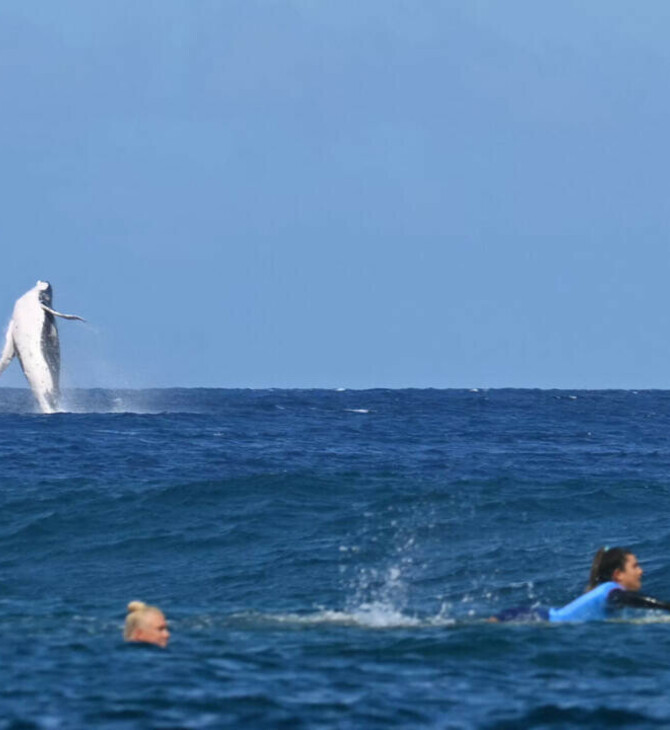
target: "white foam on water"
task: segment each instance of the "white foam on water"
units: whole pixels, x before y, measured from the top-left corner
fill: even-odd
[[[230,618],[248,621],[270,623],[291,626],[337,626],[374,629],[416,628],[427,628],[439,626],[453,626],[456,622],[452,619],[439,614],[435,616],[423,618],[406,614],[386,604],[380,603],[362,604],[355,609],[343,610],[320,609],[312,613],[304,614],[291,613],[275,614],[238,614]]]
[[[161,413],[161,409],[154,409],[139,405],[134,399],[132,392],[122,393],[111,391],[105,391],[106,396],[96,401],[93,397],[84,390],[66,390],[61,393],[61,407],[59,412],[63,413],[84,414],[92,413],[121,414],[130,413],[140,415],[148,415]]]
[[[451,605],[443,604],[437,614],[428,616],[418,615],[408,608],[409,589],[415,569],[413,554],[415,539],[411,535],[398,543],[389,563],[381,566],[355,567],[355,575],[350,579],[348,587],[349,596],[343,608],[333,609],[320,605],[315,611],[306,613],[254,614],[237,615],[239,619],[297,626],[337,625],[371,629],[426,628],[456,625],[456,621],[450,614]],[[340,545],[337,550],[346,558],[354,557],[358,563],[361,547],[357,545]],[[341,565],[341,572],[346,571],[346,565]]]
[[[608,622],[642,624],[649,624],[670,623],[670,615],[662,613],[652,612],[642,614],[640,617],[632,617],[628,616],[618,619],[610,619]]]

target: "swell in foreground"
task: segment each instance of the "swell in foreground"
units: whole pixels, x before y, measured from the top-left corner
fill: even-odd
[[[526,391],[241,391],[207,390],[65,392],[82,412],[36,418],[28,391],[0,389],[0,638],[4,659],[0,672],[0,710],[6,727],[305,727],[601,727],[616,723],[655,728],[665,722],[666,623],[653,615],[636,622],[604,622],[587,625],[491,625],[482,620],[494,610],[529,601],[558,606],[581,592],[593,551],[599,543],[630,545],[646,568],[645,589],[661,598],[670,596],[665,559],[670,544],[663,516],[670,470],[670,393]],[[121,629],[127,602],[135,597],[160,605],[171,621],[172,639],[166,651],[122,644]]]

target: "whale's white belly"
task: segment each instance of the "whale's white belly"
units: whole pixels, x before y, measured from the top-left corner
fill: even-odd
[[[58,334],[55,318],[83,320],[77,315],[65,314],[52,309],[52,289],[48,282],[38,281],[35,287],[27,292],[16,301],[12,317],[7,330],[4,347],[0,356],[0,374],[4,371],[15,355],[19,359],[21,366],[41,410],[45,413],[52,413],[58,410],[59,397],[60,353]]]
[[[15,351],[28,382],[43,412],[52,412],[58,409],[60,362],[60,354],[57,327],[53,316],[43,310],[37,295],[32,289],[16,302],[12,318],[13,327],[12,332]]]

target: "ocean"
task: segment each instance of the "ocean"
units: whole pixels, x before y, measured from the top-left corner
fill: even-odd
[[[353,728],[545,728],[670,727],[670,616],[641,612],[637,618],[586,624],[493,624],[485,620],[494,612],[519,604],[563,605],[583,591],[593,554],[600,545],[629,545],[645,568],[643,592],[669,600],[670,391],[441,390],[258,390],[180,389],[132,391],[66,391],[65,412],[48,416],[36,414],[29,390],[0,388],[0,729]],[[126,603],[137,598],[162,607],[170,623],[171,639],[167,650],[121,640]]]

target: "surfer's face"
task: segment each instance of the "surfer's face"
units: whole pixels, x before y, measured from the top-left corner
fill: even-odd
[[[612,576],[613,580],[621,585],[625,590],[638,591],[641,587],[641,579],[643,572],[635,555],[630,554],[626,556],[626,561],[622,570],[615,570]]]
[[[170,635],[165,617],[160,611],[151,610],[146,612],[141,621],[140,625],[133,634],[132,640],[135,641],[154,644],[163,647],[167,646]]]

